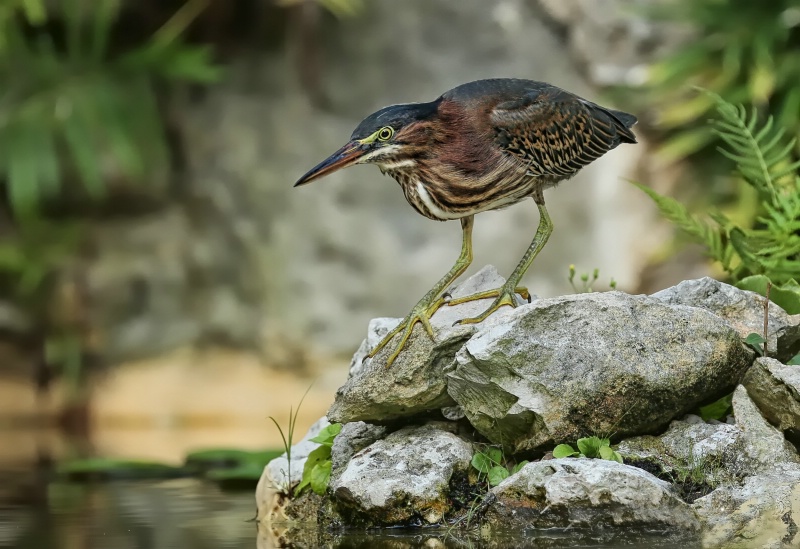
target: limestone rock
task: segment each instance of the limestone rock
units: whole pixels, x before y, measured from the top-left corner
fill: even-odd
[[[795,435],[800,434],[800,366],[788,366],[770,358],[758,358],[742,380],[749,394],[769,421],[783,431],[792,431]]]
[[[333,442],[331,458],[332,464],[332,478],[337,478],[339,473],[346,467],[348,462],[355,453],[370,445],[385,436],[387,432],[387,428],[382,426],[374,425],[362,422],[353,422],[342,425],[342,429]]]
[[[704,524],[703,543],[704,547],[723,547],[727,549],[773,549],[794,548],[800,546],[800,533],[798,527],[800,523],[800,468],[796,465],[785,465],[759,475],[748,477],[742,485],[725,486],[694,502],[693,506]]]
[[[741,384],[734,392],[733,401],[735,423],[705,422],[698,416],[687,416],[681,420],[672,422],[668,430],[661,436],[645,436],[628,439],[619,444],[618,451],[628,461],[648,461],[658,465],[660,469],[678,480],[682,475],[690,478],[692,482],[713,488],[723,484],[735,483],[749,476],[770,471],[778,464],[800,464],[800,458],[792,445],[786,441],[782,433],[766,421]]]
[[[787,441],[780,430],[769,424],[744,387],[740,385],[734,392],[732,404],[737,427],[741,430],[743,443],[742,453],[750,464],[750,474],[772,470],[777,464],[788,463],[800,464],[800,458],[794,446]]]
[[[429,525],[441,521],[448,509],[448,490],[451,480],[456,475],[467,475],[473,452],[470,444],[457,436],[431,425],[417,427],[409,427],[399,430],[356,453],[338,478],[332,481],[331,486],[335,498],[343,514],[352,513],[376,524],[398,524],[413,518],[420,518]]]
[[[635,528],[672,528],[695,532],[700,528],[694,510],[671,492],[669,484],[640,469],[606,460],[564,458],[526,464],[517,474],[512,475],[492,490],[498,501],[487,511],[487,520],[492,524],[517,528],[594,528],[599,526]]]
[[[451,363],[456,352],[482,325],[452,326],[456,320],[481,314],[492,302],[491,298],[452,306],[442,306],[431,319],[436,341],[430,338],[421,325],[417,325],[402,352],[389,369],[384,366],[396,343],[391,343],[374,358],[361,363],[366,355],[401,319],[375,319],[370,324],[368,336],[354,356],[348,380],[337,392],[335,400],[328,414],[330,421],[345,423],[355,421],[378,421],[413,415],[423,412],[453,405],[453,401],[447,393],[446,381],[442,373],[443,368]],[[485,290],[496,289],[505,281],[492,266],[487,266],[450,292],[454,298]],[[505,307],[491,318],[505,318],[512,310]]]
[[[609,292],[574,295],[539,300],[511,311],[473,336],[457,354],[455,364],[446,372],[449,394],[463,409],[472,426],[493,442],[503,444],[513,452],[540,449],[555,443],[575,441],[578,437],[601,433],[614,433],[620,437],[653,432],[700,404],[733,389],[752,359],[753,353],[741,344],[738,334],[722,320],[703,309],[669,304],[651,297]]]
[[[728,322],[743,338],[752,333],[763,334],[764,312],[765,298],[757,293],[740,289],[708,277],[684,281],[677,285],[653,294],[653,296],[667,303],[685,305],[706,309]],[[776,304],[770,302],[768,320],[768,349],[770,353],[778,351],[777,358],[786,361],[800,351],[800,323]]]

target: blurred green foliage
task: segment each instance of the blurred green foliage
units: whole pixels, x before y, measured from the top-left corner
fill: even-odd
[[[157,174],[167,172],[169,153],[157,93],[168,93],[175,84],[213,82],[221,74],[208,47],[186,44],[182,34],[207,4],[207,0],[188,0],[150,38],[123,48],[115,40],[122,4],[120,0],[64,0],[56,4],[38,0],[10,0],[0,5],[0,199],[7,207],[6,229],[0,235],[0,299],[9,300],[28,313],[42,338],[46,360],[68,376],[74,389],[80,387],[82,345],[80,327],[54,322],[54,274],[77,251],[82,239],[83,220],[74,216],[51,217],[43,214],[43,207],[72,192],[91,201],[105,197],[109,181],[121,179],[134,186],[147,185]]]
[[[95,482],[146,480],[191,477],[204,478],[217,484],[223,489],[246,489],[252,491],[256,486],[266,465],[273,459],[282,454],[281,450],[250,451],[235,449],[220,448],[199,451],[190,453],[182,466],[178,466],[148,461],[116,459],[99,457],[70,459],[59,463],[56,472],[56,478],[62,481],[87,483]]]
[[[676,0],[649,4],[645,9],[646,16],[654,19],[689,25],[694,35],[672,54],[650,67],[648,80],[643,89],[637,92],[646,107],[655,111],[658,128],[668,133],[660,152],[670,161],[710,151],[716,139],[705,122],[718,106],[712,96],[705,94],[693,94],[688,85],[699,86],[716,93],[732,103],[750,104],[774,117],[778,125],[793,135],[800,135],[800,0]]]
[[[354,16],[360,13],[364,6],[363,0],[315,0],[318,4],[338,17]],[[278,0],[278,5],[289,6],[299,5],[307,0]]]
[[[187,45],[181,39],[182,33],[207,2],[203,0],[190,0],[148,40],[131,49],[112,53],[109,46],[120,7],[118,0],[99,0],[89,3],[78,0],[64,0],[58,14],[64,26],[63,44],[57,43],[54,35],[43,28],[49,17],[41,0],[18,0],[17,12],[7,6],[0,20],[0,130],[0,169],[12,209],[18,217],[34,215],[42,200],[56,197],[70,174],[94,197],[101,197],[104,191],[104,176],[110,171],[133,181],[144,182],[166,164],[167,151],[154,82],[209,82],[218,78],[219,70],[211,61],[211,51],[207,47]]]
[[[720,210],[712,209],[709,213],[710,221],[694,216],[682,203],[660,194],[642,185],[636,184],[654,200],[663,214],[696,241],[704,245],[709,256],[721,266],[733,283],[756,292],[762,289],[760,282],[774,285],[776,292],[772,299],[781,299],[781,305],[790,313],[800,313],[800,290],[800,286],[796,281],[800,276],[800,162],[794,161],[791,155],[797,139],[786,139],[786,129],[776,126],[772,115],[760,124],[755,108],[749,114],[743,106],[735,106],[718,95],[707,91],[701,94],[712,101],[718,117],[712,124],[712,133],[720,138],[724,145],[718,149],[724,156],[734,161],[740,178],[754,190],[758,198],[758,210],[752,224],[744,225],[734,222]]]
[[[0,301],[13,304],[28,316],[33,330],[21,335],[36,338],[50,366],[70,379],[74,389],[80,387],[89,326],[63,319],[80,317],[59,311],[59,287],[64,269],[79,260],[78,250],[87,239],[88,216],[100,213],[119,187],[149,196],[163,193],[171,174],[175,144],[167,141],[166,120],[177,92],[188,85],[207,84],[221,79],[223,72],[215,60],[225,49],[208,29],[225,23],[217,21],[214,14],[224,13],[226,23],[256,7],[225,0],[62,0],[3,0],[0,4]],[[363,7],[363,0],[315,0],[316,4],[338,16],[356,15]],[[272,0],[275,5],[293,6],[299,0]]]

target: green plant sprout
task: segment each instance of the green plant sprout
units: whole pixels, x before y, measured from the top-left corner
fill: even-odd
[[[576,268],[574,264],[570,264],[569,271],[568,280],[572,288],[575,293],[590,293],[594,291],[593,286],[599,278],[599,268],[594,269],[591,275],[591,280],[589,273],[584,273],[580,275],[581,287],[576,286],[575,282]],[[612,276],[609,283],[609,287],[614,291],[617,287],[617,283]]]
[[[500,448],[490,446],[482,450],[477,451],[473,456],[471,463],[472,467],[479,472],[479,479],[485,474],[488,486],[496,486],[511,475],[517,472],[529,462],[527,460],[519,462],[509,468],[509,464]]]
[[[559,444],[553,449],[553,458],[579,457],[596,458],[624,463],[621,455],[611,447],[610,439],[606,438],[600,438],[596,436],[581,438],[577,440],[577,449],[568,444]]]
[[[284,450],[287,457],[288,469],[287,473],[288,483],[287,490],[291,488],[292,482],[291,465],[292,461],[291,457],[291,453],[293,445],[296,423],[300,408],[311,387],[310,385],[301,398],[296,409],[290,407],[289,422],[286,434],[273,416],[268,417],[275,425],[281,437]]]
[[[309,440],[321,444],[318,448],[310,452],[304,466],[301,482],[295,489],[294,496],[299,496],[306,487],[310,486],[314,493],[322,496],[328,488],[332,468],[331,455],[333,442],[342,429],[342,423],[333,423],[324,428],[314,437]]]
[[[755,333],[750,333],[744,338],[742,338],[743,343],[744,343],[750,347],[755,351],[757,355],[761,357],[765,356],[766,350],[766,340],[761,334]]]

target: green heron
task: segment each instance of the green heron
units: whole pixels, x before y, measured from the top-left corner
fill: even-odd
[[[633,115],[603,107],[547,83],[518,79],[488,79],[463,84],[445,93],[432,102],[391,105],[371,114],[358,125],[345,145],[299,179],[295,186],[304,185],[340,169],[357,164],[375,164],[399,183],[407,201],[417,212],[431,219],[441,221],[460,219],[462,228],[461,252],[454,266],[413,308],[409,315],[366,356],[372,358],[402,331],[401,339],[387,360],[387,368],[396,360],[418,321],[434,337],[429,319],[445,302],[450,305],[494,297],[494,302],[478,317],[461,319],[459,323],[479,323],[503,305],[516,307],[515,292],[530,301],[529,291],[517,285],[552,233],[553,225],[544,204],[543,191],[574,175],[582,168],[622,143],[637,143],[630,128],[638,121]],[[504,208],[531,196],[538,206],[540,222],[532,242],[519,263],[501,288],[447,301],[445,291],[472,263],[471,235],[474,215],[484,211]]]

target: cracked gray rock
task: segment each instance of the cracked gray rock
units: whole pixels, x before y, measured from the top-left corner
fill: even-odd
[[[662,299],[665,303],[697,307],[710,311],[730,324],[743,339],[751,333],[763,334],[765,298],[754,292],[740,289],[708,277],[684,281],[677,285],[653,294],[654,298]],[[768,318],[768,349],[771,354],[777,351],[776,357],[780,360],[788,360],[800,351],[800,320],[795,316],[790,315],[777,305],[770,302]]]
[[[640,469],[606,460],[579,458],[564,458],[527,464],[492,490],[498,501],[486,512],[489,524],[517,528],[595,528],[599,527],[654,528],[676,529],[685,532],[697,532],[700,526],[696,513],[672,492],[669,484]]]
[[[331,450],[332,471],[331,478],[336,479],[346,467],[353,455],[364,448],[385,437],[388,431],[387,427],[374,425],[363,422],[352,422],[343,425],[341,430],[334,440]]]
[[[488,321],[475,325],[453,326],[455,320],[480,315],[492,302],[491,298],[452,306],[443,306],[430,318],[436,340],[434,342],[418,323],[404,349],[389,369],[385,367],[386,360],[399,340],[399,336],[372,359],[362,360],[401,319],[375,319],[369,323],[368,335],[353,357],[348,380],[337,392],[335,400],[328,413],[328,417],[332,422],[379,421],[404,417],[455,405],[447,392],[446,381],[442,374],[443,368],[451,363],[457,350]],[[452,297],[460,297],[480,291],[499,288],[505,281],[492,266],[487,266],[451,290]],[[507,307],[498,311],[490,320],[504,319],[513,310]]]
[[[488,319],[484,328],[474,336],[457,352],[455,362],[446,372],[448,393],[462,408],[471,424],[492,442],[505,445],[512,453],[544,449],[560,442],[573,442],[581,436],[612,433],[620,437],[654,432],[704,402],[732,390],[753,359],[753,352],[742,344],[738,335],[727,323],[710,312],[694,307],[668,304],[659,299],[616,292],[581,294],[538,300],[510,311],[502,318]]]
[[[782,431],[793,431],[795,435],[800,435],[800,366],[788,366],[770,358],[758,358],[743,378],[743,383],[750,395],[764,415],[770,422]]]
[[[733,394],[734,423],[706,422],[699,417],[691,415],[671,423],[669,429],[661,436],[645,436],[630,438],[620,443],[618,450],[626,460],[645,460],[656,464],[666,473],[696,469],[702,472],[702,480],[710,486],[736,483],[747,477],[771,471],[778,465],[800,464],[797,452],[780,431],[768,423],[748,395],[744,387],[739,385]]]
[[[704,525],[703,547],[723,547],[727,549],[786,549],[800,547],[800,466],[791,464],[776,467],[771,471],[749,477],[740,485],[730,485],[719,488],[710,494],[695,501],[692,505]]]
[[[439,523],[450,508],[448,501],[450,481],[457,475],[466,476],[473,453],[472,445],[454,434],[441,429],[434,425],[426,425],[401,429],[355,453],[339,476],[331,482],[330,488],[343,515],[354,514],[375,524],[399,524],[417,516],[429,524]]]

